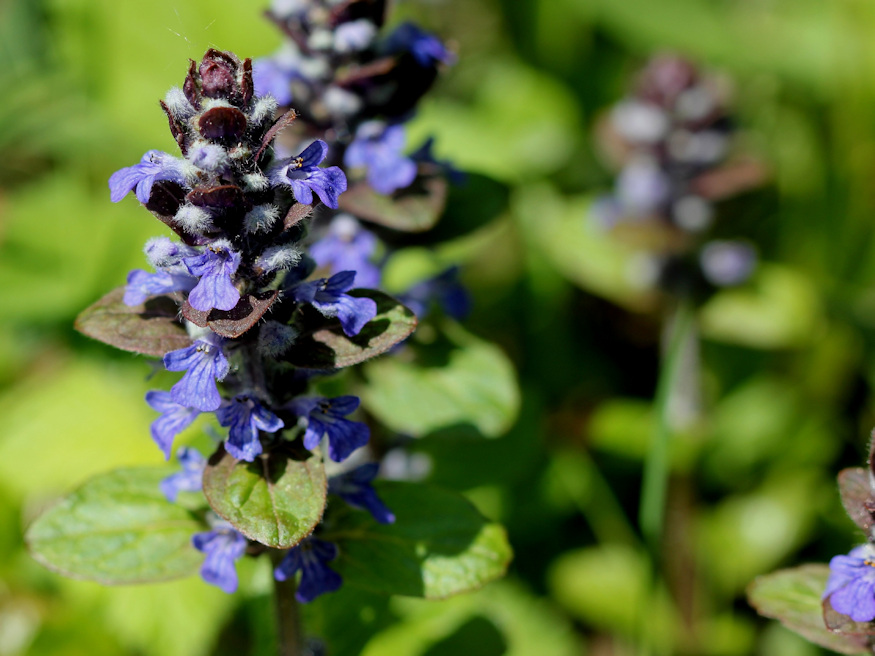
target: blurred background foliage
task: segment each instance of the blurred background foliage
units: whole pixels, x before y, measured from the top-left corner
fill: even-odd
[[[428,459],[432,482],[465,492],[485,514],[506,524],[517,555],[508,578],[469,596],[438,602],[376,597],[347,588],[307,607],[308,627],[325,638],[332,654],[380,656],[544,656],[653,654],[811,656],[822,652],[776,624],[758,619],[743,600],[750,579],[782,565],[826,560],[860,539],[840,507],[833,475],[842,467],[862,463],[866,436],[875,422],[875,261],[871,226],[875,203],[875,4],[852,0],[402,0],[393,18],[412,17],[449,40],[461,57],[429,96],[411,127],[410,144],[435,135],[437,156],[510,185],[509,207],[471,235],[434,248],[406,249],[389,262],[386,286],[397,292],[422,267],[459,262],[474,299],[473,315],[452,337],[467,347],[458,366],[477,398],[456,398],[453,381],[420,381],[398,361],[383,359],[365,368],[360,390],[371,413],[391,428],[418,436],[411,449]],[[51,500],[93,474],[118,466],[162,461],[148,435],[148,362],[89,341],[72,330],[74,315],[142,265],[141,244],[162,230],[133,199],[111,205],[105,180],[152,148],[174,150],[157,100],[183,77],[187,61],[213,46],[254,57],[270,54],[281,40],[256,4],[217,0],[114,2],[107,0],[2,0],[0,15],[0,373],[0,654],[184,656],[273,653],[269,574],[264,563],[246,562],[241,592],[231,598],[195,579],[152,586],[113,588],[62,579],[32,562],[22,544],[22,528]],[[674,438],[664,549],[657,586],[636,525],[642,465],[654,427],[653,399],[659,360],[660,310],[627,283],[628,252],[586,226],[589,204],[613,182],[592,137],[598,117],[626,92],[636,70],[651,53],[669,49],[730,78],[743,146],[771,169],[767,187],[721,206],[721,225],[757,244],[762,266],[746,286],[718,293],[699,312],[702,414]],[[416,397],[425,387],[443,406]]]

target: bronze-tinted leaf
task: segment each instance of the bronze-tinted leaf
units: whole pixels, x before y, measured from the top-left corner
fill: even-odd
[[[81,313],[75,323],[76,329],[88,336],[121,349],[138,353],[160,357],[169,352],[190,346],[191,340],[178,318],[178,307],[176,302],[168,296],[157,296],[140,305],[131,307],[123,303],[125,288],[121,287],[112,291]]]
[[[228,209],[240,206],[242,207],[244,203],[244,198],[242,190],[235,185],[220,185],[209,187],[197,187],[186,196],[187,200],[196,206],[205,207],[216,209]]]
[[[236,142],[242,138],[247,128],[247,120],[242,111],[232,107],[213,107],[202,114],[198,120],[198,125],[201,135],[208,139]]]
[[[850,636],[875,636],[875,622],[859,622],[855,621],[848,616],[838,612],[832,607],[831,598],[822,600],[823,620],[827,628],[835,633]]]
[[[307,452],[297,453],[293,444],[288,443],[258,458],[252,463],[236,460],[221,448],[209,461],[204,473],[203,490],[210,505],[216,513],[231,523],[238,531],[264,545],[283,549],[292,547],[308,535],[322,518],[326,495],[326,479],[321,457]]]
[[[289,230],[311,214],[313,210],[313,205],[304,205],[306,204],[295,202],[290,208],[284,219],[283,225],[285,230]]]
[[[263,316],[280,295],[277,289],[253,295],[244,295],[232,310],[225,311],[216,309],[205,312],[194,309],[186,299],[182,307],[182,313],[185,318],[200,327],[210,327],[212,331],[224,337],[233,339],[239,337],[252,328]]]
[[[853,521],[861,528],[868,533],[875,522],[875,497],[873,491],[872,478],[868,470],[861,468],[848,468],[841,471],[838,476],[839,487],[843,506]]]
[[[413,185],[390,196],[379,194],[364,182],[357,183],[339,197],[340,209],[351,213],[360,218],[397,230],[411,232],[420,232],[428,230],[436,224],[444,209],[447,197],[447,181],[440,177],[419,178]]]
[[[198,72],[197,63],[193,60],[189,60],[190,63],[188,72],[183,85],[183,92],[193,107],[200,108],[201,93],[200,86],[200,78]]]
[[[262,143],[254,158],[257,161],[266,148],[273,140],[277,135],[281,131],[290,125],[298,117],[294,109],[290,109],[274,123],[272,127],[268,131],[263,138]]]
[[[369,297],[377,303],[377,315],[354,338],[345,335],[336,319],[326,319],[314,311],[306,313],[316,325],[309,325],[285,354],[282,359],[300,368],[322,370],[346,367],[365,361],[388,350],[408,337],[417,325],[416,317],[410,310],[394,299],[380,292],[369,290],[353,290],[349,295]]]

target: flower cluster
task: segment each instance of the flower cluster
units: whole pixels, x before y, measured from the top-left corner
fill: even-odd
[[[756,264],[756,252],[745,241],[708,238],[715,221],[715,202],[758,183],[761,177],[759,166],[748,161],[734,166],[727,163],[733,141],[734,125],[726,109],[725,90],[717,78],[703,74],[687,61],[676,56],[661,55],[653,58],[642,71],[633,93],[613,107],[602,127],[601,134],[604,150],[620,168],[613,193],[597,202],[593,213],[602,226],[624,234],[638,234],[637,242],[645,241],[650,246],[653,278],[669,291],[684,292],[702,282],[714,287],[738,285],[748,279]]]
[[[344,336],[356,337],[377,314],[377,303],[366,293],[352,293],[360,276],[368,287],[378,283],[378,275],[358,275],[356,266],[335,271],[322,278],[311,278],[317,263],[305,253],[306,221],[317,205],[337,210],[340,195],[347,190],[347,178],[339,166],[321,166],[331,154],[327,142],[311,139],[285,157],[274,139],[297,119],[294,109],[280,115],[278,99],[255,85],[251,61],[211,49],[199,64],[192,62],[182,88],[173,88],[161,103],[182,156],[151,150],[138,163],[114,173],[109,180],[111,199],[117,203],[133,190],[138,200],[174,232],[177,238],[160,237],[148,241],[144,252],[152,270],[135,270],[128,277],[123,302],[132,308],[146,307],[159,296],[176,301],[189,338],[188,345],[163,353],[164,368],[184,374],[170,390],[150,390],[145,401],[160,414],[151,427],[152,438],[168,459],[176,436],[203,414],[211,414],[227,432],[219,451],[239,461],[253,462],[292,441],[315,453],[325,440],[329,459],[339,463],[370,441],[368,425],[349,418],[360,403],[355,396],[328,398],[308,393],[308,382],[316,372],[299,371],[286,355],[315,323],[328,330],[335,322]],[[193,536],[194,547],[206,554],[201,572],[204,580],[230,593],[238,587],[234,562],[246,553],[251,541],[223,518],[213,517],[210,530]],[[298,597],[303,602],[340,586],[340,577],[325,564],[337,555],[337,546],[311,537],[290,549],[275,571],[279,581],[302,571]],[[368,466],[343,474],[330,486],[342,500],[372,513],[379,523],[395,520],[370,486],[378,467]],[[208,462],[199,452],[185,448],[177,453],[184,470],[165,479],[161,489],[171,502],[182,492],[199,492]],[[316,253],[323,262],[356,261],[323,245]],[[346,30],[337,43],[351,49],[362,43],[361,34]]]

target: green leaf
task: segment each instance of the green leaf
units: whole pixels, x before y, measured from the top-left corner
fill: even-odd
[[[278,448],[250,463],[237,460],[221,449],[211,458],[204,473],[203,488],[208,501],[215,512],[228,521],[240,532],[259,543],[276,548],[288,548],[294,546],[310,533],[321,519],[325,505],[326,479],[320,455],[294,453],[290,445]]]
[[[512,555],[503,527],[486,519],[461,495],[422,484],[383,482],[376,485],[378,495],[396,516],[396,523],[389,525],[379,524],[365,512],[345,509],[326,523],[325,539],[338,542],[341,556],[332,565],[350,585],[374,592],[439,599],[476,589],[504,574]]]
[[[796,568],[782,570],[756,578],[747,590],[749,603],[763,616],[780,620],[783,625],[801,635],[811,642],[844,654],[868,653],[865,636],[853,635],[842,635],[830,632],[824,622],[821,597],[829,575],[829,567],[824,564],[808,564]]]
[[[418,232],[429,230],[437,223],[446,204],[447,192],[447,181],[440,177],[418,178],[411,187],[399,191],[392,195],[379,194],[363,181],[355,184],[339,198],[340,208],[368,221],[399,231]]]
[[[123,584],[171,579],[195,573],[204,557],[191,546],[191,535],[204,529],[202,524],[187,510],[166,500],[159,488],[160,481],[169,474],[164,468],[133,468],[117,470],[91,479],[40,516],[27,531],[26,540],[34,557],[46,567],[70,577],[93,580],[106,584]]]
[[[147,300],[143,305],[129,306],[123,303],[125,288],[120,287],[109,293],[81,313],[77,319],[75,326],[81,333],[105,343],[127,351],[160,357],[169,352],[190,346],[191,339],[178,319],[179,307],[169,296],[160,296]]]
[[[372,298],[377,304],[377,314],[356,336],[350,337],[343,332],[337,320],[327,320],[315,311],[305,310],[301,334],[292,346],[281,358],[298,368],[325,370],[346,367],[365,361],[388,350],[408,337],[417,325],[416,317],[410,310],[388,295],[372,290],[352,290],[351,296]]]
[[[418,436],[451,426],[463,424],[473,425],[487,437],[497,437],[507,431],[518,414],[520,398],[513,366],[500,348],[473,336],[456,324],[448,321],[441,324],[444,340],[430,344],[411,344],[412,359],[392,358],[370,363],[364,371],[369,383],[361,390],[362,400],[368,411],[393,430]]]

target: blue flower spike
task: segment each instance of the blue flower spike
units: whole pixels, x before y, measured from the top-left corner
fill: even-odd
[[[317,165],[328,155],[328,146],[323,140],[316,140],[297,156],[283,160],[269,170],[268,174],[271,182],[276,185],[284,185],[290,187],[296,200],[304,204],[313,204],[313,191],[327,207],[334,209],[338,209],[338,195],[347,190],[347,179],[342,170],[336,166],[321,168]]]
[[[296,572],[301,571],[301,578],[295,596],[300,603],[308,603],[322,594],[335,591],[342,585],[342,578],[326,564],[335,559],[338,553],[337,547],[332,543],[309,537],[290,550],[274,571],[274,577],[281,582],[293,577]]]
[[[371,261],[377,248],[378,240],[373,233],[363,228],[355,218],[348,214],[340,214],[333,219],[325,236],[310,247],[310,255],[320,267],[328,268],[332,275],[349,270],[355,271],[356,284],[361,287],[373,289],[379,286],[381,275],[380,268]]]
[[[830,562],[830,575],[823,596],[824,600],[828,598],[834,610],[849,617],[856,622],[867,622],[875,619],[875,545],[867,544],[855,548],[847,555],[834,556]]]
[[[224,379],[230,369],[228,361],[222,350],[224,339],[211,333],[196,340],[191,346],[167,353],[162,360],[169,371],[186,371],[184,377],[171,388],[171,400],[179,405],[204,411],[215,411],[221,404],[222,400],[215,381]]]
[[[357,397],[348,395],[330,399],[317,396],[296,398],[288,405],[289,409],[301,418],[306,427],[303,443],[306,448],[311,451],[318,447],[323,437],[328,435],[328,456],[335,462],[342,462],[354,451],[368,443],[370,436],[369,427],[362,422],[354,421],[344,418],[358,408],[360,401]]]
[[[152,409],[162,413],[151,425],[151,434],[153,439],[164,454],[166,460],[169,460],[174,438],[191,424],[200,413],[199,409],[179,404],[172,399],[171,392],[160,390],[152,390],[146,394],[145,400]]]
[[[112,202],[119,202],[132,190],[136,189],[136,197],[143,205],[149,202],[152,187],[156,181],[169,180],[185,185],[185,177],[183,171],[183,162],[169,154],[158,150],[151,150],[142,156],[141,162],[130,167],[122,168],[111,175],[109,179],[109,186]]]
[[[329,481],[328,489],[329,493],[338,495],[350,506],[369,512],[377,522],[384,524],[391,524],[395,522],[395,516],[379,498],[372,486],[372,482],[376,477],[380,468],[379,463],[368,463],[357,468],[338,476],[332,477]]]
[[[366,168],[367,183],[380,194],[389,195],[399,189],[408,187],[417,176],[417,165],[413,160],[403,154],[406,139],[403,125],[387,125],[379,121],[369,121],[362,124],[356,132],[356,136],[344,155],[344,162],[347,166]]]
[[[177,452],[177,458],[184,471],[175,473],[163,479],[160,485],[161,491],[170,502],[175,502],[180,492],[196,492],[201,490],[203,475],[207,460],[198,450],[188,447],[181,447]]]
[[[292,288],[291,293],[296,301],[311,304],[326,317],[337,317],[345,334],[349,336],[356,336],[367,323],[377,315],[377,307],[374,300],[364,297],[354,297],[345,293],[354,287],[356,271],[343,271],[328,278],[298,284]]]
[[[259,430],[271,433],[275,432],[284,427],[284,423],[281,419],[261,405],[257,400],[245,395],[239,395],[230,401],[224,402],[215,413],[222,426],[230,427],[229,436],[225,443],[225,447],[228,453],[239,460],[251,462],[262,453],[263,448],[259,436]]]
[[[228,594],[235,592],[238,586],[238,579],[236,571],[235,562],[244,555],[247,545],[247,540],[243,535],[224,522],[217,522],[212,530],[195,534],[192,538],[192,543],[195,548],[207,555],[200,571],[201,576],[205,582],[218,587]]]

